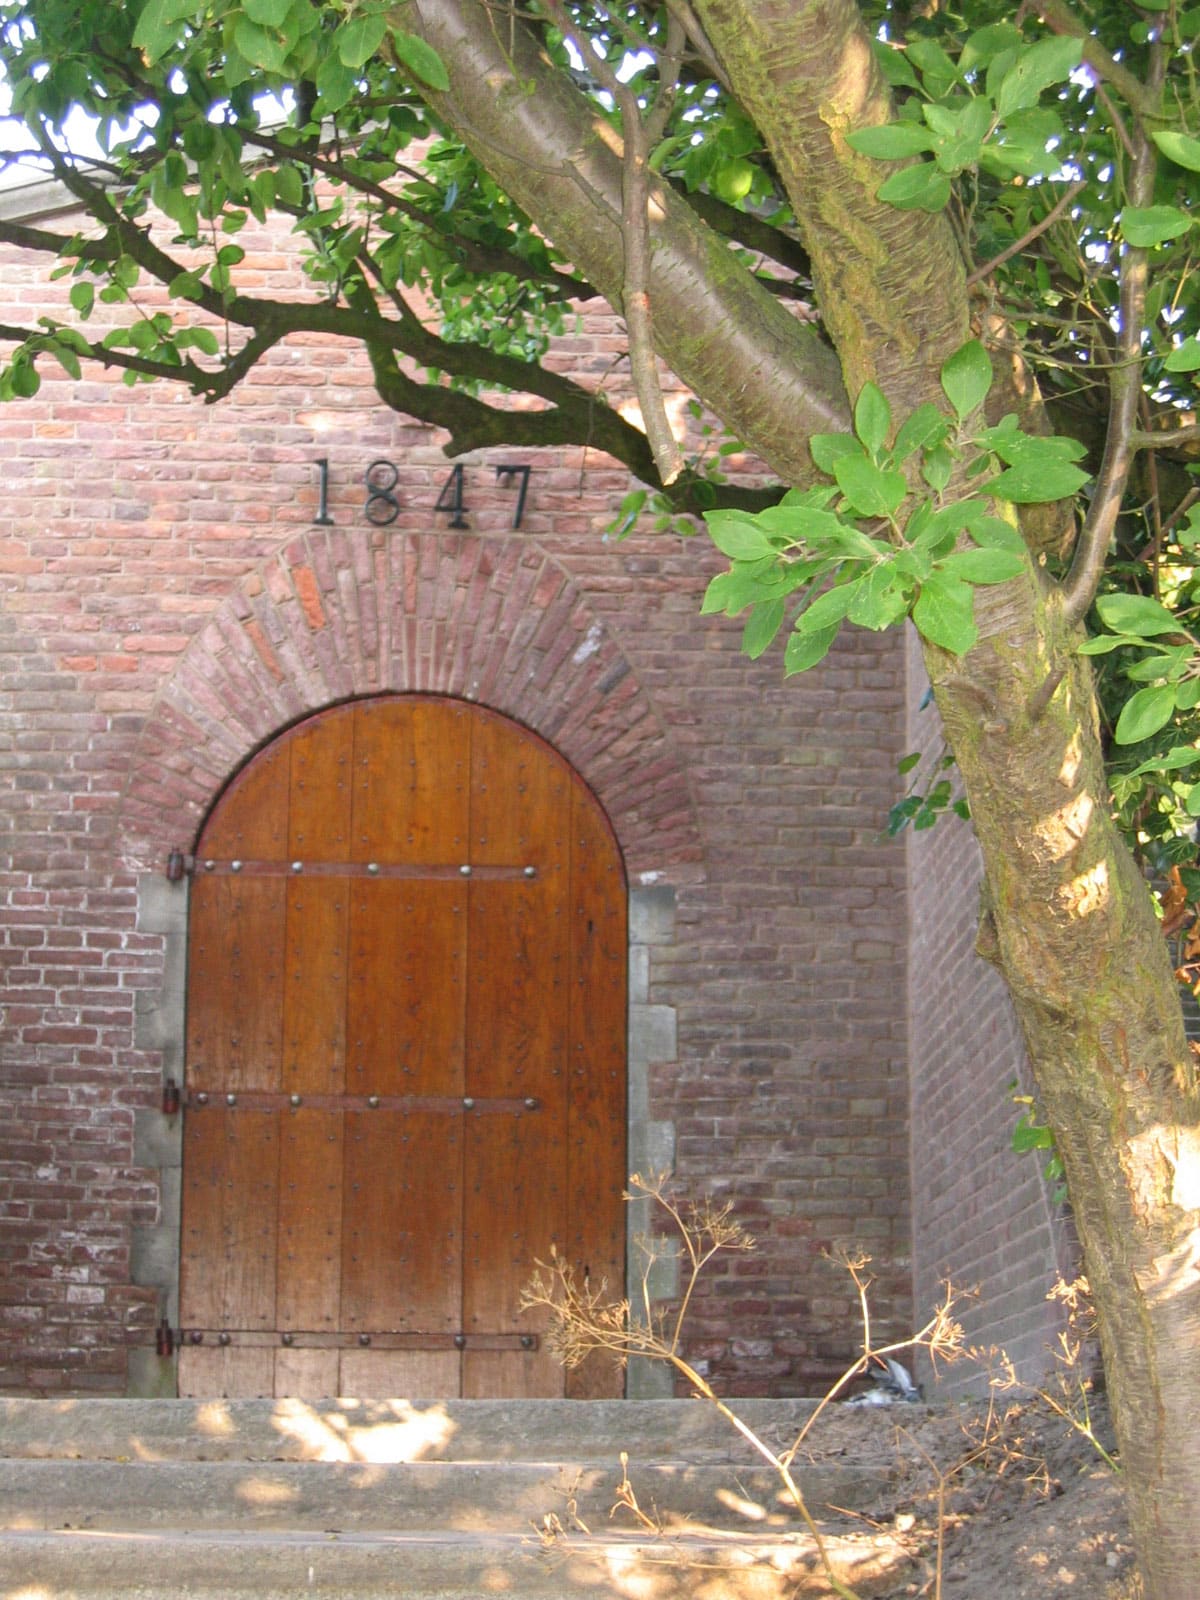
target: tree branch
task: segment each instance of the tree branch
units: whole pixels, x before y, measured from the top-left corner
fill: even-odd
[[[1035,240],[1048,230],[1064,213],[1078,194],[1087,186],[1088,179],[1080,179],[1072,184],[1048,213],[1037,223],[1032,226],[1019,238],[985,264],[971,272],[965,281],[969,289],[1017,255],[1021,253]]]
[[[667,418],[655,355],[649,286],[650,270],[648,147],[660,135],[674,97],[684,39],[683,27],[674,13],[668,21],[668,39],[655,107],[644,125],[637,97],[602,58],[591,49],[587,34],[579,28],[559,0],[542,0],[552,21],[565,37],[571,39],[590,70],[620,108],[623,142],[621,233],[623,248],[623,268],[619,301],[628,333],[630,366],[646,432],[661,480],[668,486],[683,472],[683,457]]]
[[[619,303],[624,267],[620,225],[623,163],[620,138],[565,73],[554,67],[521,19],[506,13],[503,28],[481,0],[408,0],[397,20],[436,49],[450,78],[450,91],[426,95],[436,114],[455,129],[514,201],[539,221],[564,254],[611,302]],[[814,471],[806,442],[808,434],[847,426],[848,410],[838,362],[816,331],[791,315],[656,174],[648,178],[654,214],[654,239],[649,264],[649,295],[654,308],[654,340],[660,354],[684,384],[720,414],[736,438],[749,440],[780,476],[793,483],[811,481]]]
[[[1110,404],[1105,445],[1096,487],[1078,541],[1071,567],[1060,589],[1065,617],[1071,625],[1080,622],[1092,603],[1107,557],[1134,453],[1133,437],[1142,389],[1142,334],[1148,278],[1148,258],[1146,250],[1126,245],[1122,261],[1116,353],[1109,377]],[[1131,130],[1134,149],[1127,188],[1127,202],[1134,207],[1147,207],[1153,195],[1156,160],[1153,146],[1139,120]],[[1156,77],[1161,81],[1161,49],[1156,49]]]
[[[1135,450],[1156,450],[1169,449],[1200,442],[1200,424],[1189,424],[1170,429],[1133,430],[1130,435],[1130,445]]]
[[[297,162],[334,179],[352,190],[376,201],[385,208],[399,212],[420,226],[433,232],[439,243],[447,244],[457,252],[462,263],[479,276],[507,273],[522,282],[545,284],[559,289],[566,298],[584,300],[596,294],[589,285],[567,273],[539,271],[514,252],[493,246],[486,246],[459,233],[446,234],[434,228],[433,219],[410,201],[381,184],[355,173],[346,162],[329,158],[290,145],[276,137],[256,130],[244,134],[246,141],[280,158]]]
[[[1063,0],[1037,0],[1035,10],[1047,27],[1056,33],[1077,38],[1082,41],[1084,62],[1103,79],[1113,85],[1138,117],[1155,116],[1161,109],[1161,92],[1149,87],[1107,50]]]

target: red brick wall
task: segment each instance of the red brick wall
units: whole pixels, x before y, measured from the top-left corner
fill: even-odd
[[[854,1349],[851,1295],[822,1251],[863,1244],[876,1257],[878,1330],[898,1333],[909,1317],[904,852],[879,839],[901,745],[904,663],[899,640],[858,636],[806,679],[783,686],[778,660],[750,664],[738,653],[739,625],[697,615],[712,559],[704,541],[641,533],[617,544],[601,536],[629,477],[597,455],[492,452],[467,458],[468,532],[453,535],[430,509],[448,470],[437,435],[376,405],[364,361],[319,339],[289,341],[230,401],[210,409],[171,389],[47,375],[38,399],[0,411],[5,532],[0,542],[0,770],[3,774],[4,1068],[0,1096],[0,1182],[4,1205],[3,1382],[18,1389],[121,1391],[128,1343],[146,1341],[161,1307],[155,1290],[130,1285],[130,1239],[160,1216],[156,1169],[134,1167],[133,1116],[159,1104],[163,1060],[134,1025],[163,984],[164,937],[137,926],[138,873],[162,870],[169,845],[189,846],[204,811],[246,755],[307,709],[355,694],[408,687],[471,694],[542,731],[580,768],[614,819],[633,883],[674,888],[675,935],[649,948],[645,1003],[675,1012],[677,1058],[652,1065],[650,1117],[674,1127],[680,1188],[730,1198],[760,1247],[718,1269],[696,1301],[692,1349],[729,1391],[801,1392],[819,1385]],[[361,472],[378,456],[400,465],[403,511],[388,531],[365,523]],[[612,325],[590,315],[558,360],[608,366]],[[66,291],[5,262],[6,293],[30,317]],[[510,531],[515,492],[495,485],[494,463],[513,458],[535,466],[524,527]],[[333,529],[314,529],[317,457],[329,458]],[[282,256],[261,269],[275,288],[286,287]]]

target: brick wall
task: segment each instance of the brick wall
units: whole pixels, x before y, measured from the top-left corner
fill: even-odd
[[[959,1303],[958,1313],[970,1346],[1005,1350],[1023,1380],[1039,1378],[1062,1323],[1056,1305],[1045,1298],[1060,1272],[1073,1277],[1069,1224],[1043,1176],[1044,1157],[1011,1149],[1011,1135],[1021,1109],[1012,1103],[1012,1093],[1028,1093],[1027,1065],[1016,1019],[1001,979],[974,951],[982,863],[970,826],[948,814],[930,830],[909,834],[909,901],[912,930],[909,973],[914,1299],[918,1319],[940,1299],[944,1281],[973,1294]],[[909,750],[923,752],[920,789],[927,793],[929,773],[940,777],[943,742],[936,709],[924,700],[927,686],[914,637],[910,637]],[[942,1369],[942,1382],[949,1389],[980,1387],[986,1380],[987,1362],[964,1362]]]
[[[78,384],[48,371],[38,398],[0,411],[5,532],[0,542],[0,770],[3,774],[3,1051],[0,1170],[4,1209],[3,1382],[13,1389],[122,1391],[129,1349],[145,1347],[169,1297],[131,1258],[135,1243],[171,1225],[166,1183],[145,1154],[168,1051],[147,1021],[168,984],[169,938],[138,904],[171,845],[190,846],[204,811],[247,755],[306,710],[357,694],[416,688],[471,695],[538,729],[573,761],[610,811],[638,892],[659,893],[671,915],[636,949],[648,1117],[684,1191],[729,1198],[760,1248],[717,1269],[696,1300],[691,1349],[729,1392],[803,1392],[821,1384],[853,1350],[852,1296],[822,1252],[863,1245],[875,1257],[877,1330],[898,1333],[909,1319],[904,852],[879,839],[901,746],[904,662],[899,640],[859,636],[815,672],[784,687],[777,659],[751,664],[739,655],[739,625],[697,615],[713,559],[703,541],[640,532],[618,544],[601,535],[629,477],[595,453],[476,452],[465,459],[469,530],[456,533],[431,509],[449,469],[436,433],[376,405],[365,361],[318,338],[288,341],[228,402],[210,408],[166,387],[129,387],[89,371]],[[361,474],[378,457],[397,463],[400,512],[389,529],[369,526]],[[582,371],[611,363],[612,324],[591,314],[555,358]],[[66,292],[11,260],[1,268],[9,301],[30,319]],[[496,483],[495,464],[516,459],[534,468],[523,527],[513,532],[514,487]],[[318,457],[328,460],[331,528],[315,528]],[[272,288],[287,289],[287,259],[261,249],[255,268]]]

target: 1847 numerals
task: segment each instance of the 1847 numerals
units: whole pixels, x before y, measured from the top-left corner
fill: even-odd
[[[397,465],[384,457],[370,463],[364,474],[366,492],[363,509],[366,520],[376,527],[391,525],[397,518],[404,504],[397,492],[400,476]],[[470,509],[465,500],[465,465],[459,462],[451,470],[432,508],[434,512],[448,514],[448,528],[463,529],[468,527],[466,516]],[[494,469],[497,486],[516,489],[516,498],[511,525],[513,529],[521,529],[530,484],[531,466],[522,464],[496,464]],[[316,461],[319,471],[319,505],[314,521],[322,525],[332,524],[333,519],[328,512],[329,465],[327,457]]]

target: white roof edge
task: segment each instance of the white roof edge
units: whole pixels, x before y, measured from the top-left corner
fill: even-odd
[[[61,181],[47,174],[33,172],[28,169],[13,168],[0,178],[0,220],[8,222],[32,222],[83,209],[79,201]]]

